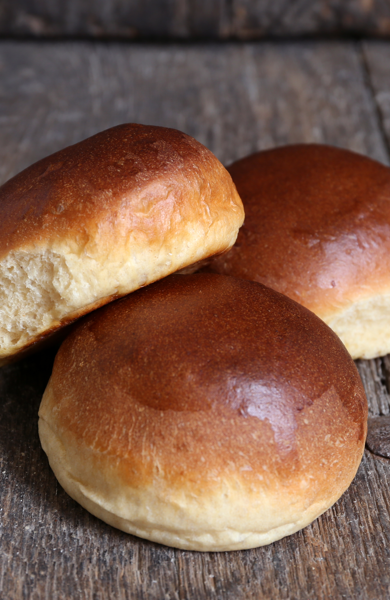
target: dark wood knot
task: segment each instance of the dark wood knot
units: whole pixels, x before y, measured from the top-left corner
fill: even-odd
[[[366,443],[369,450],[380,457],[390,458],[390,415],[388,416],[381,416],[368,419],[368,431]]]

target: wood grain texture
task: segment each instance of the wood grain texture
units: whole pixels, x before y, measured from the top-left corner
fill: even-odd
[[[381,416],[368,419],[368,430],[366,444],[369,450],[376,455],[381,457],[390,458],[390,415],[385,416]]]
[[[390,148],[390,44],[375,42],[365,42],[363,45],[363,54],[366,64],[368,79],[371,86],[376,103],[378,114],[382,129],[386,138],[388,148]]]
[[[38,37],[83,36],[95,38],[107,37],[134,38],[178,38],[205,37],[218,39],[227,37],[230,33],[231,25],[230,21],[229,0],[158,0],[76,0],[69,0],[65,3],[54,0],[2,0],[0,16],[0,32],[9,35],[28,35]]]
[[[55,36],[118,37],[130,39],[156,37],[160,38],[257,39],[270,36],[335,35],[357,35],[390,36],[390,5],[388,0],[304,0],[237,0],[149,0],[69,0],[62,2],[55,0],[2,0],[0,7],[0,33],[8,35],[26,35],[40,37]]]
[[[126,120],[179,127],[206,143],[226,163],[254,150],[288,142],[311,141],[326,142],[358,150],[385,162],[389,159],[359,46],[352,44],[261,44],[194,47],[190,46],[152,46],[9,43],[0,43],[0,179],[4,180],[38,158],[102,129]],[[390,462],[367,451],[355,481],[336,505],[305,530],[267,547],[243,552],[202,554],[169,549],[116,531],[88,514],[65,494],[55,481],[39,443],[37,432],[37,409],[50,372],[54,352],[47,351],[0,370],[0,597],[9,600],[116,599],[181,600],[340,599],[374,600],[390,596]],[[371,417],[390,414],[390,362],[388,358],[357,362],[367,391]]]
[[[316,0],[309,2],[305,0],[297,0],[293,2],[286,0],[279,0],[271,2],[264,0],[232,0],[232,23],[231,30],[237,37],[245,39],[256,39],[270,35],[276,36],[329,35],[379,35],[386,36],[390,34],[390,4],[385,0],[340,0],[336,1]]]
[[[109,44],[97,45],[85,43],[46,44],[7,42],[0,45],[0,75],[1,79],[0,112],[1,139],[0,152],[0,182],[4,181],[39,158],[106,128],[125,121],[174,127],[192,135],[207,146],[226,164],[254,151],[286,143],[311,142],[334,144],[363,153],[384,162],[389,160],[378,123],[374,102],[366,85],[358,48],[353,44],[328,43],[215,45],[195,46],[146,46]]]

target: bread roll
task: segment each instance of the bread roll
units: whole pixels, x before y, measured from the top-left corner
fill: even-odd
[[[231,252],[212,262],[212,269],[217,272],[258,281],[283,293],[312,310],[332,328],[343,341],[353,358],[370,358],[390,353],[390,169],[363,156],[341,149],[318,145],[295,145],[258,153],[238,161],[228,169],[242,198],[246,214],[245,223]]]
[[[53,373],[41,403],[39,425],[40,439],[56,476],[66,492],[91,512],[111,525],[138,536],[179,548],[206,551],[235,550],[265,545],[305,527],[335,502],[352,481],[362,457],[366,433],[367,406],[364,391],[354,363],[335,334],[311,312],[277,292],[253,282],[213,274],[173,275],[89,315],[64,342],[55,360]]]
[[[224,251],[233,244],[243,219],[242,204],[228,173],[212,153],[196,140],[178,131],[159,127],[125,124],[105,131],[43,159],[19,174],[0,188],[0,364],[54,330],[101,305],[211,255]]]

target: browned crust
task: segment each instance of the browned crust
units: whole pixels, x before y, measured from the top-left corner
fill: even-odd
[[[139,287],[230,247],[243,220],[242,204],[229,174],[210,151],[188,135],[172,129],[134,124],[124,124],[105,131],[43,159],[16,176],[0,188],[0,256],[5,259],[11,251],[32,254],[38,254],[48,251],[79,261],[77,276],[83,277],[83,269],[95,264],[91,279],[96,288],[83,306],[74,308],[24,344],[8,349],[0,359],[0,365],[12,359],[8,357],[31,350],[39,342],[61,327],[96,308]],[[99,280],[100,274],[127,265],[131,274],[133,256],[135,266],[145,255],[145,247],[149,252],[148,257],[129,283],[113,278],[113,288],[106,289]],[[160,258],[166,254],[166,263]]]
[[[57,239],[73,238],[79,247],[87,243],[91,233],[95,233],[101,243],[106,237],[112,239],[128,231],[136,231],[141,227],[142,233],[153,239],[174,205],[179,220],[192,212],[187,197],[201,188],[213,188],[215,203],[240,205],[235,193],[226,194],[228,187],[232,193],[234,188],[222,165],[210,151],[188,135],[172,129],[134,124],[124,124],[107,130],[45,158],[34,164],[0,187],[0,256],[14,249],[47,244]],[[158,217],[153,214],[155,198],[161,196],[161,187],[165,189],[166,202],[159,206]],[[143,218],[150,210],[150,219]]]
[[[312,313],[281,295],[256,283],[210,274],[173,276],[139,291],[92,314],[81,323],[63,344],[57,356],[41,415],[65,445],[73,446],[76,456],[93,452],[95,466],[127,485],[141,488],[159,481],[170,488],[188,493],[212,494],[224,479],[235,481],[249,494],[290,490],[298,506],[307,506],[325,498],[329,507],[344,490],[354,476],[363,451],[366,433],[367,404],[362,384],[352,360],[334,333]]]
[[[245,223],[239,233],[236,244],[230,252],[211,262],[214,271],[258,281],[285,294],[324,317],[340,310],[354,301],[390,291],[390,169],[377,162],[349,151],[322,145],[294,145],[257,153],[234,163],[228,168],[243,201],[246,214]]]

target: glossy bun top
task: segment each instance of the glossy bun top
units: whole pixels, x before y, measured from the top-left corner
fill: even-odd
[[[312,310],[336,331],[354,357],[369,357],[390,351],[390,169],[376,161],[343,149],[322,145],[293,145],[257,153],[234,163],[228,169],[243,200],[246,216],[235,245],[230,252],[213,260],[212,269],[217,272],[258,281],[288,296]]]
[[[102,519],[135,534],[179,547],[207,550],[251,547],[273,541],[306,525],[331,505],[349,485],[360,461],[365,442],[367,409],[364,391],[355,366],[335,334],[311,312],[278,293],[256,283],[218,275],[202,274],[187,276],[172,276],[92,314],[74,331],[61,347],[40,409],[42,442],[60,482],[71,495]],[[131,497],[131,507],[120,504],[118,497]],[[77,486],[79,481],[89,491],[86,498]],[[151,510],[138,506],[141,496]]]

